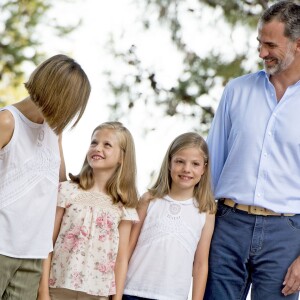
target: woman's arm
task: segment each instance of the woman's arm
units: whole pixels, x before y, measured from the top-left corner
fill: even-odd
[[[49,290],[49,278],[52,255],[52,251],[50,254],[49,252],[48,258],[43,261],[43,270],[42,275],[40,281],[38,293],[38,300],[52,300],[50,299]],[[61,207],[57,207],[56,210],[55,222],[54,226],[53,237],[53,245],[54,245],[58,236],[60,229],[61,224],[65,209]]]
[[[50,268],[52,256],[52,251],[50,254],[49,252],[48,258],[43,261],[43,270],[39,285],[38,293],[38,297],[37,300],[51,300],[49,293],[49,284],[48,286],[49,278]]]
[[[192,299],[197,300],[203,299],[207,280],[208,270],[208,261],[210,245],[213,232],[214,228],[215,215],[207,213],[206,217],[206,221],[204,226],[202,230],[201,237],[199,241],[195,255],[193,269],[193,278]]]
[[[62,134],[59,135],[59,141],[58,139],[59,144],[60,158],[61,160],[59,174],[59,181],[62,182],[67,180],[66,171],[64,156],[63,152],[62,141]]]
[[[43,261],[43,270],[42,275],[40,281],[38,293],[38,300],[52,300],[50,299],[49,290],[49,277],[52,257],[52,253],[53,252],[49,253],[48,258]],[[60,182],[65,181],[67,180],[66,173],[65,163],[64,158],[62,144],[62,134],[60,134],[58,139],[60,158],[61,160],[59,174],[59,180]],[[54,226],[53,237],[53,247],[55,243],[60,229],[60,228],[65,209],[57,206]]]
[[[129,245],[130,233],[132,225],[132,221],[124,220],[120,222],[119,227],[119,245],[115,268],[116,293],[112,298],[114,300],[121,300],[122,298],[125,282],[128,267],[129,257]]]

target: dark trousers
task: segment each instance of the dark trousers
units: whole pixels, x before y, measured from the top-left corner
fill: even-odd
[[[300,254],[300,215],[296,215],[291,217],[279,216],[260,216],[252,215],[234,208],[229,207],[219,202],[216,218],[215,228],[211,246],[209,264],[209,272],[204,300],[245,300],[251,284],[251,300],[298,300],[298,293],[285,297],[281,292],[285,275],[289,266]]]

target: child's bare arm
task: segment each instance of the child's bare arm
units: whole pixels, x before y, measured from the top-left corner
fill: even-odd
[[[205,224],[202,230],[201,237],[199,241],[195,255],[193,269],[193,279],[192,300],[199,300],[203,299],[207,280],[208,268],[208,261],[210,245],[213,232],[214,228],[215,215],[207,213],[206,220]]]
[[[135,223],[132,228],[130,236],[129,251],[129,256],[130,258],[135,248],[140,232],[147,214],[147,210],[149,205],[150,197],[149,193],[145,193],[140,199],[138,205],[137,210],[139,217],[139,222]]]
[[[122,298],[125,283],[128,266],[129,258],[129,245],[130,233],[132,225],[132,221],[124,220],[120,222],[119,227],[119,245],[117,258],[115,268],[116,291],[116,294],[111,298],[114,300],[121,300]]]

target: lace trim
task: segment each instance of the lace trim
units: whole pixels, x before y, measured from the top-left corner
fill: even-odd
[[[84,206],[89,205],[87,206],[97,207],[103,209],[103,210],[108,209],[111,211],[115,211],[118,214],[124,215],[122,219],[129,220],[136,222],[138,222],[139,218],[137,213],[135,209],[129,208],[125,208],[121,203],[117,204],[113,204],[111,198],[107,195],[98,193],[88,192],[85,191],[78,194],[71,200],[71,204],[74,204]]]
[[[6,206],[11,204],[23,196],[26,192],[30,190],[39,182],[46,179],[50,181],[51,183],[56,184],[58,183],[58,173],[60,162],[53,154],[49,149],[42,147],[38,147],[35,156],[30,160],[26,162],[17,169],[13,169],[4,174],[1,175],[0,188],[0,209]]]
[[[175,216],[169,213],[165,217],[158,221],[153,220],[147,223],[140,236],[137,247],[143,247],[153,243],[168,238],[176,239],[191,255],[194,255],[195,250],[197,246],[199,237],[196,237],[192,231],[183,221],[180,215]]]
[[[112,202],[111,198],[107,195],[101,193],[97,193],[93,192],[83,191],[84,192],[79,192],[76,195],[72,200],[72,204],[88,205],[102,207],[110,207],[112,206]],[[121,208],[117,205],[113,205],[118,211]]]

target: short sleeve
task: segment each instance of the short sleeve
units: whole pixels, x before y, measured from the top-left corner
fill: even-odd
[[[57,206],[65,208],[70,200],[72,192],[74,191],[74,184],[68,181],[64,181],[66,182],[60,182],[59,184],[58,193]]]
[[[127,220],[135,222],[139,222],[139,217],[135,208],[127,208],[123,207],[123,214],[121,219],[123,220]]]

